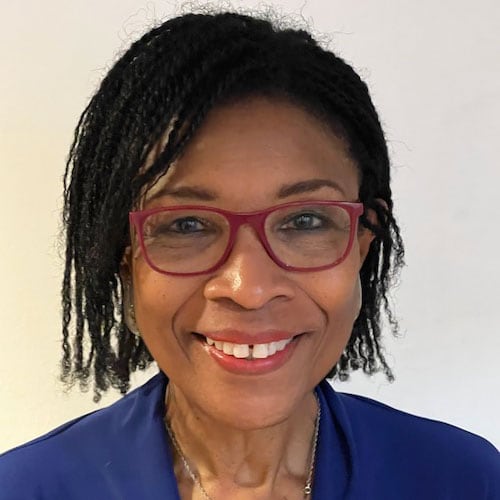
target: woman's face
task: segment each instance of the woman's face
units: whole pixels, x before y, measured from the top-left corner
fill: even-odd
[[[227,425],[248,429],[266,426],[282,420],[291,414],[338,360],[348,340],[360,307],[359,271],[372,239],[371,233],[365,230],[358,233],[349,256],[337,267],[317,272],[290,272],[279,267],[267,254],[253,230],[247,226],[241,226],[232,252],[223,266],[210,274],[184,277],[159,274],[148,266],[139,250],[132,251],[124,271],[131,274],[136,321],[141,335],[158,364],[189,403]],[[358,169],[346,150],[345,144],[317,119],[292,104],[257,98],[212,110],[183,155],[156,186],[147,194],[144,208],[189,204],[207,205],[235,212],[250,212],[297,200],[358,200]],[[264,343],[276,338],[296,337],[276,364],[271,357],[256,370],[238,368],[238,364],[220,362],[206,342],[205,337],[241,343]],[[289,190],[288,197],[279,196],[283,189],[300,183],[303,189]],[[329,182],[308,185],[302,183],[318,179]]]

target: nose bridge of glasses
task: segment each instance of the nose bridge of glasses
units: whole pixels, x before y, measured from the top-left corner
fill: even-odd
[[[232,251],[240,230],[244,226],[248,226],[259,241],[265,251],[269,254],[268,243],[265,235],[264,226],[267,213],[246,213],[232,214],[230,218],[231,232],[232,233],[230,238],[229,245]]]

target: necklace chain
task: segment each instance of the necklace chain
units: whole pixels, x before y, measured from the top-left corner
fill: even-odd
[[[315,466],[316,452],[318,440],[321,409],[318,397],[315,392],[314,394],[317,402],[318,409],[315,421],[315,425],[311,451],[310,463],[309,465],[308,476],[303,490],[305,500],[312,494],[312,484]],[[164,423],[171,441],[175,448],[181,460],[186,471],[203,496],[207,500],[213,500],[204,488],[196,474],[193,471],[189,465],[187,460],[181,449],[179,444],[165,416]]]

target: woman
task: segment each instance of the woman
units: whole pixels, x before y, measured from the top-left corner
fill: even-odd
[[[155,361],[161,370],[157,376],[110,407],[68,423],[37,440],[4,454],[0,460],[0,499],[305,499],[500,499],[500,458],[497,450],[482,438],[448,425],[412,416],[363,397],[336,393],[324,379],[329,376],[347,377],[354,369],[393,377],[380,348],[381,311],[394,323],[385,297],[392,278],[402,264],[403,247],[393,212],[388,155],[384,136],[366,86],[347,63],[319,47],[307,32],[274,27],[269,21],[224,12],[217,15],[188,15],[169,20],[132,45],[110,71],[80,120],[68,163],[65,194],[66,268],[63,289],[63,378],[67,383],[94,384],[96,399],[111,386],[127,392],[130,373]]]

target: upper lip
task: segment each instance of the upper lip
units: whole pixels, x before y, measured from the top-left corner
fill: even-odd
[[[270,330],[250,332],[232,329],[225,329],[223,330],[216,331],[195,332],[216,341],[227,342],[238,344],[246,344],[248,345],[263,344],[291,339],[299,333],[282,330]]]

